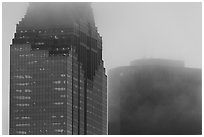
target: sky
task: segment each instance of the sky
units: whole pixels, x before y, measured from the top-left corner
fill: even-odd
[[[193,67],[201,67],[201,3],[94,3],[93,6],[95,17],[96,23],[103,38],[104,57],[105,63],[107,69],[112,68],[119,66],[128,65],[130,61],[140,58],[163,58],[183,60],[185,61],[186,66]]]
[[[201,32],[202,34],[201,25],[201,3],[129,3],[122,3],[92,3],[92,6],[95,18],[96,25],[100,34],[103,39],[103,58],[105,62],[105,66],[106,70],[120,66],[129,65],[130,62],[136,59],[143,58],[162,58],[184,60],[187,67],[192,67],[201,68],[202,55]],[[3,62],[3,98],[3,114],[3,124],[4,122],[3,131],[4,134],[8,133],[8,98],[9,84],[8,86],[9,78],[9,45],[10,45],[15,32],[16,25],[25,14],[28,3],[13,3],[3,3],[2,11],[3,39],[2,47],[3,53],[2,52]]]

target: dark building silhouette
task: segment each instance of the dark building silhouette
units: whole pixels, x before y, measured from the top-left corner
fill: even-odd
[[[202,88],[201,69],[191,68],[184,67],[184,62],[171,60],[157,59],[140,59],[132,62],[130,66],[124,66],[113,69],[108,72],[108,114],[108,124],[109,122],[108,130],[109,134],[114,135],[118,134],[125,135],[151,135],[159,134],[157,135],[182,134],[202,134]]]
[[[9,133],[12,134],[84,134],[107,134],[107,78],[105,74],[105,69],[103,65],[102,54],[102,39],[98,32],[94,22],[94,19],[90,3],[30,3],[26,14],[22,20],[17,24],[16,31],[10,50],[10,126]]]

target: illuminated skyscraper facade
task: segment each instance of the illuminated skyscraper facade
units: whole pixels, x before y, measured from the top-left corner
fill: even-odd
[[[50,135],[59,134],[107,134],[107,78],[105,74],[105,70],[102,58],[102,39],[95,26],[94,19],[90,3],[30,3],[26,14],[22,20],[17,24],[16,31],[10,50],[10,134],[46,134]]]

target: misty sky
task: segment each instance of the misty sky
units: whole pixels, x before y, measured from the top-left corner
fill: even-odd
[[[130,61],[139,58],[166,58],[184,60],[187,66],[194,67],[201,67],[201,3],[92,3],[92,5],[95,17],[95,21],[100,34],[103,38],[103,57],[105,61],[105,67],[108,69],[119,66],[128,65]],[[3,45],[9,45],[15,31],[15,25],[25,14],[28,3],[3,3],[3,14],[7,14],[3,18],[3,28],[4,38]]]
[[[119,66],[128,65],[133,60],[139,58],[166,58],[184,60],[187,66],[192,67],[197,67],[201,68],[202,63],[201,62],[202,50],[201,39],[201,3],[191,3],[186,3],[92,3],[95,19],[99,32],[103,39],[103,56],[106,69],[113,68]],[[3,29],[3,76],[4,80],[3,95],[3,111],[8,112],[8,97],[9,65],[9,46],[14,35],[16,25],[25,14],[28,3],[3,3],[3,23],[2,21]],[[3,123],[5,123],[3,127],[3,133],[7,133],[8,125],[8,113],[3,113]]]
[[[103,40],[104,54],[105,64],[108,69],[117,66],[128,65],[130,61],[139,58],[166,58],[184,60],[187,66],[196,67],[201,67],[201,3],[94,3],[93,6],[94,11],[96,23],[99,29],[100,34],[103,36]]]

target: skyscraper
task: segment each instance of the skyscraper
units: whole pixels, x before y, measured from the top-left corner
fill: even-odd
[[[141,59],[131,62],[131,66],[122,66],[109,70],[108,75],[108,85],[109,89],[108,96],[108,131],[110,135],[174,135],[187,135],[202,134],[202,76],[201,78],[202,70],[198,68],[189,68],[184,66],[184,62],[175,60],[161,59]]]
[[[10,128],[9,133],[12,134],[107,134],[107,78],[105,74],[105,70],[102,58],[102,39],[97,31],[90,3],[30,3],[26,14],[19,23],[16,28],[16,32],[10,48]]]

